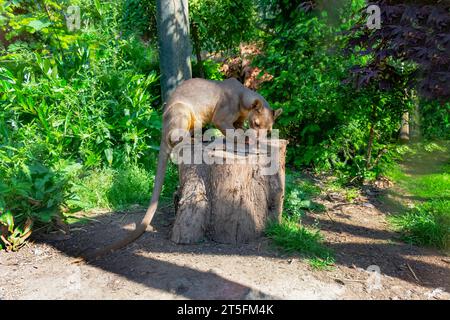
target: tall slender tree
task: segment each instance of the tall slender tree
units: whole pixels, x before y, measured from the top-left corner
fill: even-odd
[[[189,21],[188,0],[171,1],[167,0],[157,0],[157,21],[160,65],[161,75],[162,100],[166,102],[173,90],[183,81],[192,78],[191,60],[190,59],[192,50],[189,38]]]

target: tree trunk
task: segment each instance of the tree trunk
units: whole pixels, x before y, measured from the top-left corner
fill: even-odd
[[[415,91],[413,91],[414,107],[412,113],[410,117],[410,136],[411,140],[418,141],[422,140],[422,136],[420,124],[420,101]]]
[[[402,122],[400,130],[399,137],[400,142],[405,143],[407,143],[410,139],[410,135],[409,116],[409,112],[405,112],[402,117]]]
[[[372,111],[370,119],[371,121],[369,134],[369,138],[367,147],[366,162],[366,168],[369,169],[371,168],[372,152],[375,135],[375,127],[376,109],[376,105],[372,106]]]
[[[267,166],[264,161],[267,157],[248,153],[237,156],[240,161],[247,161],[247,163],[237,163],[229,160],[236,152],[214,151],[210,153],[214,159],[225,158],[224,164],[204,164],[179,164],[180,187],[175,198],[176,218],[171,234],[171,240],[177,243],[186,244],[199,242],[206,238],[217,242],[234,244],[247,242],[257,238],[263,233],[267,221],[271,220],[280,221],[283,204],[285,184],[285,156],[287,141],[283,140],[273,140],[270,144],[273,147],[269,153],[274,165],[272,174],[265,175],[264,171]],[[253,159],[253,163],[248,162]]]
[[[183,81],[191,78],[192,76],[190,56],[192,52],[189,37],[189,27],[188,0],[173,1],[165,0],[157,0],[157,21],[160,65],[161,75],[161,90],[163,102],[167,101],[172,91]]]
[[[371,168],[371,164],[372,154],[373,145],[375,133],[374,128],[374,124],[371,124],[369,135],[369,139],[367,148],[366,163],[366,168],[369,169]]]

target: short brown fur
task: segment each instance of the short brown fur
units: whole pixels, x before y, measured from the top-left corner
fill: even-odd
[[[270,131],[275,120],[281,113],[281,109],[273,111],[265,99],[257,93],[245,87],[235,79],[228,79],[222,82],[195,78],[183,82],[172,94],[164,109],[162,135],[158,163],[153,192],[150,204],[142,221],[126,238],[93,253],[85,258],[90,260],[123,247],[140,237],[145,231],[151,222],[156,210],[163,183],[168,160],[171,152],[177,141],[171,141],[171,134],[177,129],[192,131],[196,125],[202,127],[210,123],[214,124],[224,135],[227,129],[240,129],[248,118],[250,127],[256,130],[265,129]]]

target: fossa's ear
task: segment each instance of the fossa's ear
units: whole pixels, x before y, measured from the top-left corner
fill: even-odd
[[[282,114],[283,110],[284,109],[278,108],[280,109],[274,110],[273,115],[274,120],[275,120]]]
[[[256,111],[260,113],[263,108],[263,104],[261,100],[259,99],[255,99],[253,103],[252,102],[252,107],[251,109]]]

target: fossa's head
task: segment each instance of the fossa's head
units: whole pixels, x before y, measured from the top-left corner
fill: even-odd
[[[249,114],[249,127],[257,131],[262,130],[266,130],[270,132],[275,121],[282,113],[283,109],[272,110],[269,105],[265,100],[256,99],[254,103],[253,107]]]

